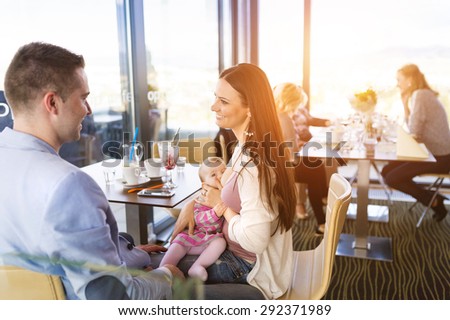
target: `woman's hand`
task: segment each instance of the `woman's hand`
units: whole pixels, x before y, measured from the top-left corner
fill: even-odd
[[[196,202],[202,205],[212,208],[216,205],[222,202],[221,195],[221,191],[222,187],[220,183],[219,185],[219,189],[217,188],[212,187],[204,183],[202,185],[202,191],[201,189],[200,194],[195,200]]]
[[[188,228],[188,232],[191,236],[193,234],[194,230],[195,221],[194,220],[194,209],[195,201],[191,200],[183,207],[179,215],[175,224],[173,233],[171,237],[171,241],[181,232]]]

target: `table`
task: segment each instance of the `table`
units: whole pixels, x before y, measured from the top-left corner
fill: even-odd
[[[376,146],[374,156],[367,157],[365,149],[353,149],[344,152],[341,148],[344,143],[336,144],[326,143],[326,141],[332,141],[331,136],[331,132],[327,132],[325,141],[322,137],[315,137],[300,150],[299,155],[302,158],[307,157],[322,158],[326,161],[330,161],[330,159],[338,159],[339,162],[350,160],[356,160],[358,168],[357,183],[357,196],[356,211],[355,234],[341,234],[336,254],[338,255],[386,261],[392,261],[392,241],[390,238],[369,236],[368,231],[369,222],[368,215],[368,200],[370,167],[372,161],[436,161],[434,157],[427,151],[427,158],[420,155],[399,156],[396,145],[392,148],[382,148],[382,144]],[[410,145],[412,150],[417,150],[418,145],[421,151],[424,149],[411,138],[400,133],[397,143],[404,148]]]
[[[136,243],[145,244],[148,238],[147,227],[148,223],[153,221],[148,221],[147,214],[145,207],[158,207],[173,208],[185,200],[199,190],[201,186],[200,180],[198,174],[198,166],[187,164],[182,173],[174,169],[173,175],[173,181],[179,186],[175,189],[175,195],[170,198],[142,197],[137,195],[137,192],[129,193],[124,188],[122,183],[121,160],[109,160],[104,162],[100,162],[81,168],[85,172],[95,180],[104,192],[108,201],[115,203],[121,203],[125,204],[126,223],[127,232],[132,235]],[[110,165],[112,164],[116,166],[116,183],[106,186],[103,174],[104,169],[104,165]],[[150,181],[148,186],[157,185],[163,182],[159,179]]]

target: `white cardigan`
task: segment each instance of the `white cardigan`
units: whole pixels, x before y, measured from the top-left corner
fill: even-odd
[[[248,157],[241,154],[241,149],[239,144],[234,151],[232,159],[232,167],[233,171],[241,172],[237,179],[239,193],[242,208],[240,214],[235,216],[229,221],[228,232],[230,239],[237,242],[246,250],[256,254],[256,262],[254,267],[247,277],[248,284],[256,287],[261,290],[267,299],[275,299],[283,295],[288,288],[291,282],[293,271],[293,255],[292,234],[291,230],[281,233],[279,227],[275,234],[272,233],[276,229],[278,212],[269,211],[268,206],[261,200],[257,166],[252,162],[241,171],[242,165],[247,162]]]

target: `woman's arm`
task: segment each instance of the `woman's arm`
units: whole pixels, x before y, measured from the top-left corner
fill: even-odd
[[[411,102],[411,112],[408,123],[408,127],[410,131],[410,133],[414,135],[416,139],[420,141],[422,136],[425,129],[425,121],[427,108],[427,103],[429,103],[430,99],[435,99],[434,95],[431,91],[427,90],[417,90],[412,94],[410,102]]]
[[[304,111],[304,113],[307,119],[307,125],[311,126],[322,127],[327,127],[331,125],[331,121],[328,119],[321,118],[315,117],[312,116],[307,109],[303,109]]]

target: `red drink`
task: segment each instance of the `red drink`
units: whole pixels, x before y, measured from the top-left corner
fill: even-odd
[[[176,164],[176,162],[173,156],[169,154],[167,158],[165,163],[165,167],[167,170],[171,170],[175,168]]]

